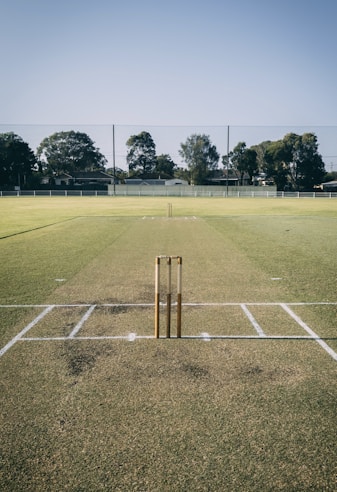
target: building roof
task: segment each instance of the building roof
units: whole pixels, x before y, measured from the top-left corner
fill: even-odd
[[[70,176],[76,179],[89,179],[89,180],[93,179],[98,180],[102,179],[105,180],[109,179],[113,179],[113,176],[109,174],[102,171],[80,171],[76,172],[72,172]]]
[[[165,179],[146,179],[144,180],[140,178],[126,178],[125,181],[126,184],[133,185],[165,185],[166,181]]]
[[[334,181],[326,182],[321,184],[320,187],[323,191],[337,191],[337,182],[336,180],[332,180]]]

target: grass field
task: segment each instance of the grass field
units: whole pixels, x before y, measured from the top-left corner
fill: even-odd
[[[304,199],[99,197],[57,198],[1,198],[0,203],[0,402],[0,490],[9,491],[300,491],[337,491],[336,409],[337,405],[337,295],[337,200]],[[183,259],[183,298],[182,339],[175,339],[175,306],[172,310],[172,339],[165,339],[165,308],[161,306],[161,339],[154,339],[154,271],[156,255],[181,255]],[[167,218],[167,202],[172,203],[173,217]],[[161,273],[165,284],[165,265]]]

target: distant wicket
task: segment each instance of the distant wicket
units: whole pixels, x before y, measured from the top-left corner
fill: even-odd
[[[177,259],[177,334],[177,338],[181,338],[181,319],[182,297],[182,257],[178,256],[157,256],[155,260],[155,338],[159,338],[160,324],[160,267],[161,259],[166,259],[167,269],[167,283],[166,306],[166,338],[170,338],[171,334],[171,327],[172,283],[171,266],[172,268],[172,260]]]
[[[168,203],[167,206],[167,217],[170,217],[168,218],[172,217],[172,203]]]

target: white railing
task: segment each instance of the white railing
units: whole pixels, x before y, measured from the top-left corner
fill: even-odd
[[[253,191],[247,190],[241,190],[236,187],[227,191],[226,189],[219,190],[212,187],[193,187],[189,186],[179,187],[155,187],[138,187],[118,185],[115,190],[32,190],[0,191],[0,197],[69,197],[130,196],[140,196],[195,197],[218,197],[241,198],[333,198],[337,198],[337,192],[287,192],[262,190],[258,189]]]

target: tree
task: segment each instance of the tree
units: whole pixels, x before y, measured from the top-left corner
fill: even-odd
[[[289,145],[292,146],[292,161],[290,167],[290,177],[293,187],[298,190],[309,190],[313,189],[314,185],[320,184],[324,177],[326,171],[324,165],[321,155],[318,152],[318,147],[317,136],[312,133],[305,133],[301,136],[290,134],[286,135],[284,139],[286,146],[289,139]]]
[[[272,178],[276,185],[278,190],[287,190],[289,187],[289,178],[288,180],[289,173],[288,164],[290,157],[288,150],[285,147],[281,139],[278,141],[270,142],[266,149],[264,157],[265,161],[265,165],[264,170],[268,178]]]
[[[189,170],[183,167],[177,167],[175,171],[174,176],[175,178],[183,180],[189,182],[190,180],[190,175]]]
[[[170,156],[166,154],[162,154],[158,156],[157,155],[155,170],[156,174],[162,178],[168,179],[174,177],[175,170],[178,169],[176,165],[172,160]]]
[[[187,138],[186,142],[181,144],[181,149],[179,152],[186,164],[190,172],[191,183],[197,185],[205,183],[212,173],[218,167],[219,155],[215,146],[211,143],[209,135],[194,134]]]
[[[132,176],[138,176],[144,178],[148,178],[153,177],[156,166],[156,147],[151,135],[148,132],[144,131],[139,134],[130,136],[126,144],[128,148],[127,158],[127,162],[129,169],[129,174]]]
[[[110,168],[106,169],[106,173],[111,175],[114,176],[115,176],[115,178],[121,182],[125,182],[124,181],[128,176],[128,175],[127,171],[117,167],[114,168]]]
[[[263,171],[265,169],[266,165],[265,157],[266,151],[268,147],[271,143],[271,141],[267,140],[269,141],[264,141],[258,144],[251,146],[250,148],[255,151],[257,155],[256,159],[257,163],[257,167],[259,171]]]
[[[66,132],[58,132],[44,139],[39,146],[37,150],[37,155],[43,167],[47,173],[56,175],[65,172],[71,173],[75,171],[90,171],[103,169],[106,164],[107,160],[94,145],[90,137],[86,133],[71,131]]]
[[[251,148],[247,148],[245,142],[239,142],[234,148],[231,154],[231,161],[234,168],[240,173],[241,179],[241,184],[242,184],[245,172],[249,175],[251,182],[254,175],[258,174],[257,152]]]
[[[311,190],[315,184],[320,184],[324,178],[325,172],[324,164],[321,156],[318,152],[318,144],[316,135],[312,133],[307,133],[300,135],[289,133],[281,140],[270,143],[266,150],[265,157],[265,170],[268,176],[273,177],[278,189],[293,189],[301,191],[306,190]]]
[[[323,181],[323,182],[336,181],[337,181],[337,173],[336,171],[332,171],[325,174]]]
[[[12,132],[0,134],[0,185],[15,186],[21,187],[28,183],[34,171],[37,171],[37,162],[34,153],[26,142],[24,142],[22,138]]]

